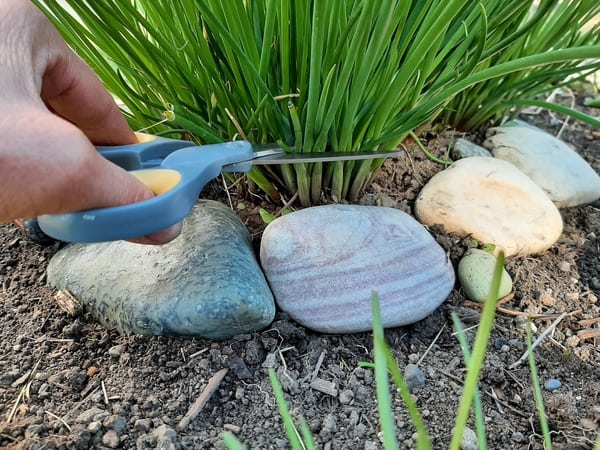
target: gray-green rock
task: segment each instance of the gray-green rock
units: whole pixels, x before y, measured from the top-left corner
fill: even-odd
[[[249,233],[237,215],[221,203],[201,200],[185,220],[182,234],[171,243],[161,246],[149,246],[129,243],[124,241],[94,244],[75,244],[65,247],[52,258],[48,268],[48,282],[56,288],[68,290],[81,301],[86,311],[107,326],[128,334],[176,336],[192,336],[219,340],[259,330],[269,325],[273,319],[275,311],[274,299],[253,252]]]
[[[458,275],[459,281],[467,297],[473,301],[484,302],[487,300],[494,274],[495,267],[497,260],[494,255],[482,250],[473,248],[468,250],[458,264]],[[503,268],[499,289],[499,298],[506,297],[512,290],[512,280],[507,271]]]
[[[460,138],[455,141],[451,154],[453,160],[456,160],[464,158],[477,156],[484,157],[492,157],[492,154],[486,149],[482,147],[463,138]]]

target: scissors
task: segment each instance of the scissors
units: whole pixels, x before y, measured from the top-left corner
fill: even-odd
[[[38,216],[40,228],[49,236],[67,242],[101,242],[136,238],[162,230],[183,220],[190,212],[197,200],[203,187],[222,172],[248,172],[253,165],[310,163],[383,158],[403,154],[402,150],[384,151],[289,153],[280,147],[270,146],[255,147],[247,141],[235,141],[199,146],[192,142],[137,133],[139,143],[121,146],[97,147],[98,151],[107,159],[127,170],[147,185],[156,196],[148,200],[116,207],[93,209],[74,213]]]

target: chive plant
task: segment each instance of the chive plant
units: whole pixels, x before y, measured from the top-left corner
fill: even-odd
[[[124,104],[132,126],[139,129],[154,125],[150,132],[176,131],[200,143],[214,143],[232,139],[245,139],[257,144],[276,142],[293,152],[347,151],[393,149],[414,129],[434,120],[450,106],[456,113],[451,120],[471,113],[468,107],[496,116],[499,110],[510,108],[510,95],[496,97],[493,87],[470,90],[480,82],[502,84],[512,76],[525,79],[533,68],[539,81],[550,71],[554,75],[572,73],[560,66],[600,57],[600,47],[588,39],[561,40],[554,47],[529,44],[538,32],[550,38],[552,23],[543,21],[541,11],[530,17],[535,0],[381,0],[201,0],[129,0],[111,3],[87,0],[33,0],[57,25],[70,45],[95,69],[107,86]],[[248,176],[275,200],[281,191],[297,193],[303,206],[320,202],[323,192],[335,200],[355,200],[382,160],[284,166],[266,172],[255,168]],[[538,85],[516,82],[518,98],[529,89],[538,89]],[[593,13],[595,0],[578,0],[577,5]],[[561,20],[561,33],[569,37],[569,28],[580,25]],[[549,0],[540,3],[556,5],[576,3],[571,1]],[[592,70],[593,63],[584,64],[584,70]],[[464,90],[462,100],[452,100]]]
[[[497,2],[496,9],[488,11],[489,23],[485,47],[475,70],[480,70],[529,55],[582,46],[600,46],[600,2],[587,0],[571,0],[567,1],[545,1],[532,8],[530,2]],[[523,106],[540,106],[557,111],[557,106],[537,100],[540,95],[548,95],[554,90],[586,77],[600,68],[600,62],[597,58],[588,60],[574,59],[543,65],[533,65],[529,68],[500,77],[495,77],[466,89],[453,98],[445,110],[444,119],[453,127],[464,130],[471,130],[500,123],[512,107],[511,115],[515,116]],[[577,117],[577,113],[563,108],[562,112],[589,122],[586,117]],[[597,127],[597,122],[590,122]]]

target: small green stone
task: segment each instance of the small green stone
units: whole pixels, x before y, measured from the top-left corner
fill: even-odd
[[[494,255],[482,250],[472,248],[467,251],[459,263],[458,268],[458,275],[459,281],[467,297],[474,301],[481,302],[485,302],[488,297],[494,275],[494,271],[497,260]],[[503,268],[499,289],[499,298],[506,297],[512,290],[512,280],[507,271]]]

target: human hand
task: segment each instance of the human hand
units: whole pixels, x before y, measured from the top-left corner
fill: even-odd
[[[91,68],[69,49],[56,29],[29,0],[0,0],[0,222],[36,217],[43,214],[55,214],[128,204],[148,199],[155,196],[145,185],[119,167],[109,162],[97,152],[94,145],[120,145],[137,142],[135,135],[120,112],[115,102]],[[149,244],[162,244],[174,239],[180,232],[180,224],[160,232],[132,241]]]

